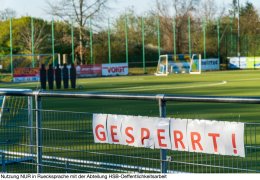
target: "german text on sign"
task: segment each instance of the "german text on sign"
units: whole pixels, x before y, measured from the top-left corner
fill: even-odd
[[[212,154],[227,155],[245,157],[244,144],[244,123],[230,122],[202,120],[181,119],[169,118],[148,117],[102,114],[93,114],[93,131],[95,143],[104,143],[125,145],[137,147],[142,147],[154,149],[166,149],[180,151],[196,152]]]

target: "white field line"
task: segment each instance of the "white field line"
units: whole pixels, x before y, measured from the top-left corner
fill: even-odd
[[[132,87],[120,88],[113,88],[112,92],[113,91],[132,91],[143,90],[148,91],[159,90],[176,89],[180,89],[193,88],[206,87],[217,86],[227,84],[227,81],[221,81],[223,82],[213,83],[197,85],[183,86],[174,86],[174,84],[165,86],[166,85],[157,85],[141,86]],[[111,93],[111,90],[107,90],[110,91]],[[169,87],[170,86],[172,87]]]
[[[251,81],[260,80],[260,78],[249,78],[251,79],[247,78],[249,79],[239,79],[229,80],[229,82],[234,82],[247,81]]]

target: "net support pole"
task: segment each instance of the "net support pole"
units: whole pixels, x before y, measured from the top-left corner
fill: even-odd
[[[111,38],[110,25],[110,21],[108,18],[108,59],[110,65],[111,63]]]
[[[92,23],[90,18],[89,23],[90,30],[89,28],[90,34],[90,63],[93,64],[93,36]]]
[[[158,58],[159,58],[161,53],[160,50],[161,50],[160,43],[160,17],[158,17],[157,22],[157,32],[158,46]]]
[[[188,18],[188,39],[189,43],[188,41],[189,47],[189,55],[191,58],[191,32],[190,19],[190,15]]]
[[[232,35],[233,31],[233,20],[231,16],[230,18],[230,51],[231,55],[230,53],[231,57],[233,55],[232,51],[233,53],[233,46],[234,48],[233,43],[233,33]]]
[[[141,20],[141,24],[142,34],[142,52],[143,66],[143,72],[146,73],[145,58],[145,39],[144,24],[144,19],[142,16]]]
[[[204,59],[208,58],[206,56],[206,21],[204,17],[203,24],[203,40],[204,54]]]
[[[34,50],[34,20],[32,16],[31,19],[31,45],[32,59],[32,66],[34,69],[35,65]]]
[[[217,42],[218,44],[217,46],[218,50],[217,48],[218,52],[218,58],[220,61],[220,19],[218,19],[217,22]]]
[[[55,41],[54,26],[54,21],[52,18],[52,60],[53,62],[52,63],[54,68],[55,64]]]
[[[129,60],[128,49],[128,16],[126,16],[125,19],[125,48],[126,58],[126,62],[127,64]]]
[[[174,19],[173,24],[173,38],[174,52],[174,60],[176,60],[176,53],[177,55],[176,48],[176,22]]]
[[[72,64],[76,63],[75,62],[75,58],[74,47],[74,30],[73,23],[72,21],[71,28],[71,49],[72,53],[71,51],[72,57]]]
[[[13,70],[14,72],[13,67],[13,46],[12,31],[12,18],[10,18],[10,63],[11,77],[12,81],[13,79]]]

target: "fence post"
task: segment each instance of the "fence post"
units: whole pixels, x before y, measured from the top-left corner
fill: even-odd
[[[161,37],[160,32],[160,17],[158,17],[157,22],[157,34],[158,48],[158,59],[160,57],[161,53],[161,43],[160,40],[161,42],[160,35]]]
[[[14,72],[13,63],[13,46],[12,31],[12,18],[10,18],[10,62],[11,74],[12,82],[13,80],[13,72],[14,74],[13,70]]]
[[[173,44],[174,48],[173,46],[174,50],[173,49],[174,56],[174,60],[176,60],[176,53],[177,55],[176,48],[176,22],[174,19],[173,24]]]
[[[42,131],[41,127],[42,129],[41,123],[42,125],[41,110],[41,97],[38,96],[39,90],[35,96],[35,101],[36,117],[36,139],[37,155],[37,173],[42,173]]]
[[[90,45],[90,63],[93,64],[93,32],[91,18],[89,21],[89,31],[90,35],[89,33],[90,39],[90,43],[89,41]]]
[[[159,100],[159,109],[160,117],[164,118],[165,116],[166,118],[166,100],[164,100],[164,96],[163,94],[161,95],[157,95],[157,96]],[[163,149],[160,150],[161,164],[161,173],[167,173],[167,150]]]
[[[56,66],[55,59],[55,34],[54,23],[54,19],[52,19],[51,29],[52,31],[52,62],[54,68]]]
[[[189,47],[189,56],[192,57],[191,53],[192,54],[191,40],[191,24],[190,15],[188,18],[188,39],[189,43],[188,41]]]
[[[72,64],[76,63],[75,62],[75,58],[74,45],[74,23],[72,20],[71,27],[71,48],[72,60]]]
[[[2,173],[6,173],[6,168],[5,159],[5,155],[6,154],[2,153]]]
[[[30,96],[28,96],[28,119],[29,135],[29,145],[30,153],[32,156],[33,152],[33,115],[32,108],[33,104],[32,101],[32,97]]]
[[[205,18],[203,20],[203,41],[204,53],[204,57],[202,58],[206,59],[207,58],[206,55],[206,27],[207,29],[206,25],[207,26]]]
[[[32,52],[31,50],[32,56],[32,66],[34,69],[35,65],[34,50],[34,32],[35,34],[34,29],[34,19],[35,18],[31,17],[31,44]]]
[[[108,19],[108,56],[109,62],[107,63],[111,64],[111,33],[110,30],[111,32],[110,27],[110,19]]]
[[[125,47],[126,59],[126,63],[128,63],[129,58],[128,54],[129,56],[128,49],[128,16],[126,16],[125,19]]]
[[[144,23],[144,19],[142,16],[141,20],[141,24],[142,34],[142,54],[143,58],[142,56],[143,62],[143,71],[145,75],[146,72],[146,68],[145,64],[146,66],[145,61],[145,38]]]

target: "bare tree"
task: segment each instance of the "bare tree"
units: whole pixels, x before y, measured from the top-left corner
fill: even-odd
[[[1,11],[0,12],[0,20],[4,20],[3,21],[8,19],[12,17],[16,17],[16,11],[12,9],[7,8]]]
[[[183,31],[183,29],[187,29],[187,26],[188,16],[192,16],[192,13],[195,12],[196,8],[197,8],[200,1],[201,0],[164,0],[166,1],[157,0],[156,3],[156,8],[155,12],[161,17],[161,27],[162,25],[164,30],[167,30],[166,33],[168,37],[164,37],[164,39],[169,39],[167,40],[174,39],[170,37],[173,35],[172,30],[171,19],[175,21],[176,29],[177,36],[176,45],[178,52],[183,52],[187,51],[188,47],[187,39],[188,35],[187,36],[187,31]],[[168,46],[169,45],[173,43],[167,42]]]
[[[48,36],[49,36],[47,32],[48,27],[46,22],[40,19],[34,19],[34,35],[33,33],[34,42],[33,47],[36,52],[38,52],[43,49],[46,48],[46,41],[48,40]],[[24,30],[17,33],[21,36],[18,42],[22,48],[23,46],[23,51],[26,53],[31,53],[32,51],[32,41],[31,26],[30,22],[31,22],[30,18],[25,17],[19,27],[20,28]]]
[[[48,13],[49,13],[54,16],[58,17],[62,19],[68,23],[72,23],[70,22],[73,21],[78,25],[79,29],[79,47],[80,61],[83,62],[83,45],[84,29],[87,24],[88,19],[97,15],[103,10],[108,7],[106,6],[109,0],[59,0],[51,2],[52,1],[48,0],[47,3],[49,7]]]
[[[205,18],[206,21],[213,20],[216,18],[218,18],[222,17],[226,15],[226,9],[224,5],[217,4],[215,0],[204,0],[201,2],[200,11],[198,11],[198,18],[201,19],[201,17]]]

